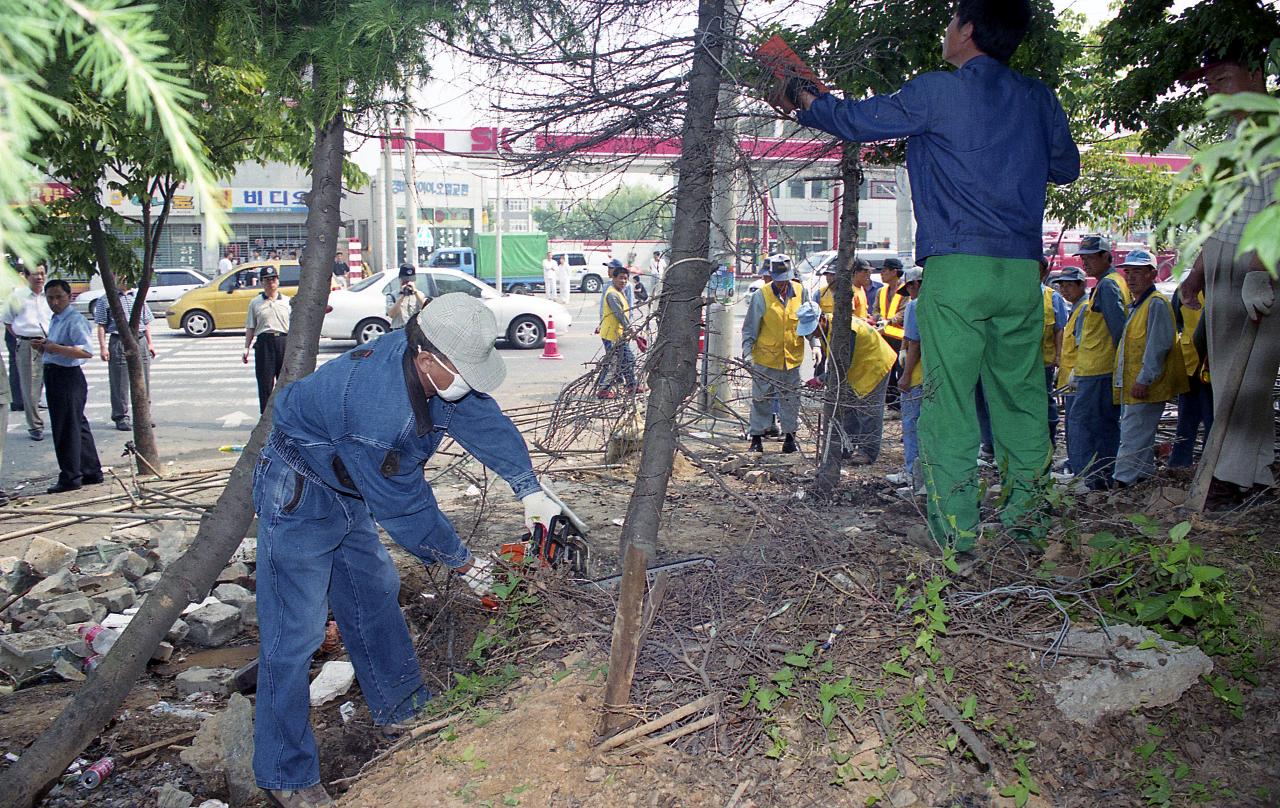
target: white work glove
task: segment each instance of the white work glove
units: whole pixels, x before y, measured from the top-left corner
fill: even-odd
[[[907,353],[905,349],[898,352],[898,363],[901,365],[905,365],[905,361],[907,357]]]
[[[525,511],[525,526],[531,535],[535,524],[540,522],[547,529],[552,518],[561,514],[561,508],[542,491],[538,491],[521,498]]]
[[[1249,271],[1245,276],[1242,291],[1242,299],[1247,313],[1252,320],[1256,321],[1270,313],[1275,301],[1275,294],[1270,275],[1265,271]]]
[[[474,556],[470,568],[459,575],[477,597],[482,597],[492,594],[493,582],[493,561],[486,557]]]
[[[1077,378],[1076,373],[1073,369],[1069,374],[1066,387],[1068,389],[1073,391],[1077,389]]]

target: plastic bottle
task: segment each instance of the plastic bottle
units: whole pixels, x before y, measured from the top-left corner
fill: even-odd
[[[82,626],[77,630],[86,647],[92,654],[103,655],[107,653],[121,635],[121,631],[106,628],[100,625],[95,624]]]

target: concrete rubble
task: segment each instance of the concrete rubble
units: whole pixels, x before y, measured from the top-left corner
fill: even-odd
[[[1113,654],[1116,661],[1063,657],[1045,685],[1060,712],[1071,721],[1084,725],[1092,725],[1105,716],[1126,713],[1134,709],[1165,706],[1174,702],[1187,690],[1212,671],[1214,663],[1198,647],[1181,645],[1160,639],[1157,634],[1145,628],[1122,624],[1109,627],[1110,638],[1100,629],[1074,630],[1063,648],[1101,654]]]
[[[111,535],[78,550],[56,540],[35,535],[23,553],[0,558],[0,603],[8,604],[0,614],[0,669],[22,683],[50,674],[74,680],[90,653],[76,633],[82,626],[100,624],[109,629],[124,630],[149,592],[160,583],[165,568],[183,555],[194,533],[185,522],[166,522],[114,530]],[[172,627],[152,661],[163,662],[183,653],[183,646],[215,647],[234,642],[246,628],[257,626],[254,568],[256,557],[256,538],[247,538],[221,576],[212,596],[188,607]],[[229,692],[225,681],[198,689],[224,695]],[[185,679],[179,688],[185,693],[198,692]]]
[[[230,806],[252,805],[259,795],[252,769],[253,743],[253,708],[251,702],[240,694],[236,693],[231,695],[225,710],[205,720],[191,746],[181,752],[180,759],[199,774],[212,791],[228,793]]]
[[[354,682],[354,666],[348,661],[329,661],[324,664],[320,672],[311,683],[309,692],[311,705],[315,707],[323,705],[346,693]]]

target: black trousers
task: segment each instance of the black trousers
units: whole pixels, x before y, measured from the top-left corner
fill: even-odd
[[[900,360],[896,360],[890,371],[886,393],[886,403],[891,409],[900,410],[900,392],[898,385],[902,368]],[[885,336],[886,340],[895,352],[900,352],[902,347],[902,339]]]
[[[45,363],[44,368],[46,397],[56,456],[60,471],[58,484],[69,486],[81,485],[85,478],[101,480],[102,470],[91,429],[84,413],[87,397],[87,383],[80,366],[68,367]]]
[[[18,366],[15,360],[18,340],[6,327],[4,336],[8,359],[8,377],[7,382],[10,386],[11,398],[10,410],[15,411],[21,411],[25,408],[22,393]]]
[[[254,348],[255,352],[255,370],[260,408],[260,413],[264,412],[276,382],[283,369],[287,334],[263,333],[256,337]]]

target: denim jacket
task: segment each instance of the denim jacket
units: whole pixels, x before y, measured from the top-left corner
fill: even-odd
[[[1065,112],[1054,93],[1041,83],[1023,76],[985,54],[972,59],[956,71],[925,73],[907,82],[898,92],[857,101],[838,99],[826,92],[797,117],[799,122],[850,141],[867,142],[907,138],[907,163],[917,224],[916,259],[921,266],[931,255],[964,254],[1002,258],[1035,259],[1041,256],[1046,183],[1068,184],[1079,176],[1079,152],[1071,137]]]
[[[404,331],[396,331],[331,361],[312,374],[287,386],[276,395],[270,445],[293,470],[345,495],[363,498],[373,516],[395,540],[426,560],[461,566],[471,557],[449,522],[440,515],[431,490],[422,469],[446,435],[510,484],[518,499],[540,490],[523,436],[490,396],[473,392],[454,403],[424,393],[409,356]]]

